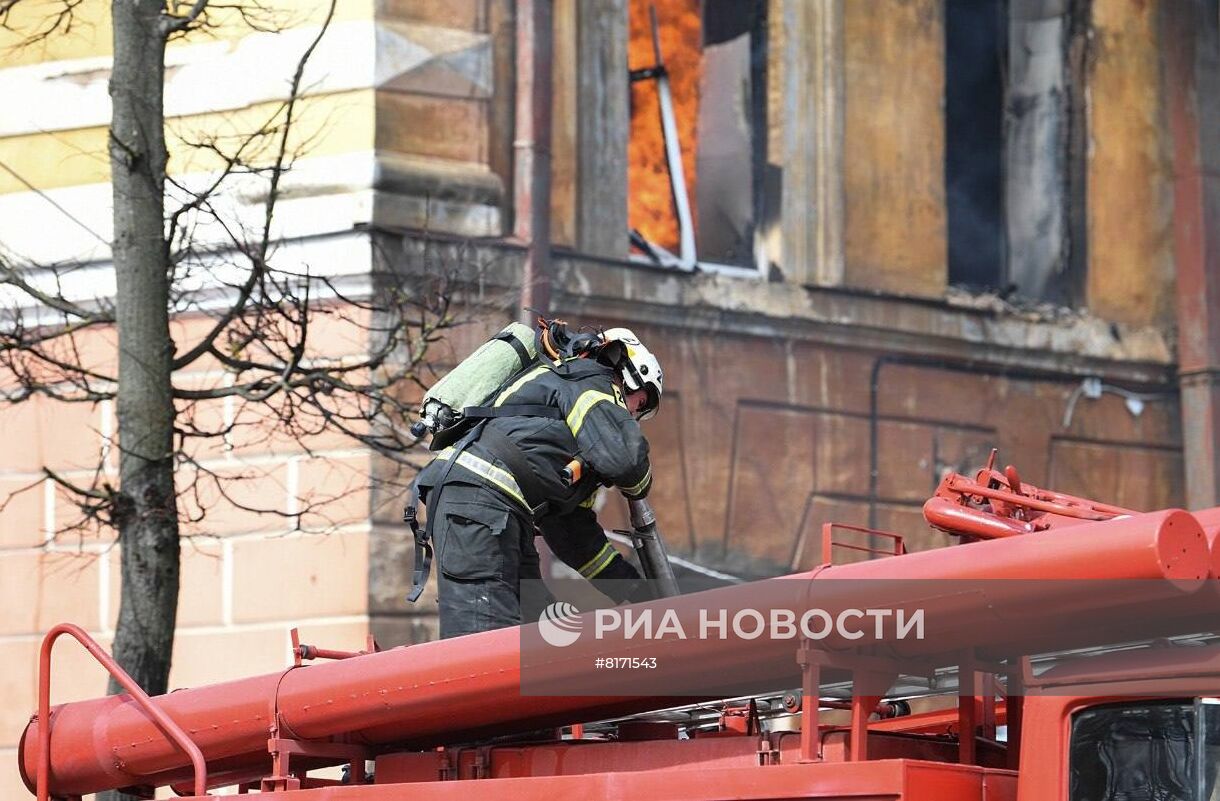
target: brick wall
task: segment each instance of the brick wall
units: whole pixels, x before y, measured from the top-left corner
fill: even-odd
[[[904,534],[912,551],[945,546],[951,540],[927,527],[920,510],[946,470],[971,474],[986,462],[991,447],[999,447],[1001,464],[1014,463],[1026,482],[1137,509],[1151,510],[1181,505],[1183,475],[1177,401],[1172,393],[1150,399],[1136,417],[1117,395],[1077,400],[1065,425],[1065,416],[1081,380],[1070,373],[1025,378],[1019,366],[966,369],[964,359],[943,355],[948,367],[903,362],[893,350],[843,344],[840,338],[801,337],[786,333],[736,330],[743,320],[726,313],[712,331],[697,324],[707,310],[685,307],[658,323],[571,309],[560,312],[581,324],[630,326],[659,355],[667,376],[661,414],[643,425],[651,446],[655,480],[652,499],[670,550],[707,565],[748,576],[778,575],[818,564],[822,522],[868,525],[873,437],[870,415],[872,376],[879,357],[889,354],[877,373],[875,525]],[[426,639],[432,629],[433,596],[428,594],[413,608],[401,602],[409,584],[410,540],[389,506],[375,525],[370,607],[379,637],[392,644]],[[598,512],[606,529],[627,527],[625,506],[614,493],[606,492]],[[927,335],[909,340],[925,342],[930,357],[942,343]],[[757,330],[768,323],[751,320]]]
[[[299,441],[272,433],[262,408],[217,399],[196,411],[199,425],[238,421],[230,437],[206,441],[190,450],[203,467],[226,479],[221,485],[209,479],[181,503],[183,514],[204,519],[183,524],[181,589],[170,687],[179,688],[279,670],[290,664],[289,628],[299,625],[303,641],[340,649],[363,649],[368,626],[369,453],[339,434],[324,433]],[[66,494],[41,478],[44,465],[78,481],[86,479],[107,450],[104,433],[115,431],[114,403],[66,404],[39,399],[0,411],[0,500],[27,485],[34,488],[14,496],[0,517],[0,642],[0,797],[19,798],[23,792],[15,770],[15,746],[36,704],[36,655],[43,632],[64,621],[81,624],[108,649],[119,612],[120,546],[110,531],[93,528],[53,535],[80,517]],[[105,674],[73,643],[62,640],[56,650],[53,703],[104,694]],[[360,325],[318,317],[319,355],[339,356],[360,351]],[[222,386],[226,377],[205,363],[197,371],[175,377],[184,386]],[[181,348],[205,331],[209,320],[188,318],[176,322],[175,337]],[[288,512],[309,510],[311,503],[318,507],[300,519],[248,511],[244,507]],[[105,343],[113,338],[103,334],[92,340],[103,369],[109,360]],[[183,465],[175,479],[180,492],[191,482],[195,471]],[[103,462],[113,480],[117,450]]]
[[[756,575],[807,569],[820,562],[820,525],[827,521],[868,524],[870,456],[870,385],[877,352],[788,339],[698,333],[634,324],[634,328],[658,353],[666,370],[666,395],[661,414],[643,426],[653,448],[656,479],[654,501],[670,548],[705,562]],[[970,473],[985,462],[991,446],[1000,448],[1001,463],[1015,464],[1027,482],[1143,510],[1181,505],[1183,479],[1176,395],[1148,402],[1139,417],[1132,415],[1118,396],[1078,400],[1068,426],[1063,419],[1077,379],[1034,380],[892,362],[878,372],[876,525],[905,534],[913,551],[947,544],[949,539],[927,528],[920,511],[945,469]],[[612,503],[604,516],[617,527],[624,522],[619,503]]]

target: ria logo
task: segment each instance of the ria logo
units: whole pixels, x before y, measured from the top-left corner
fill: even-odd
[[[575,643],[579,639],[583,622],[580,617],[580,611],[570,603],[557,601],[547,606],[539,617],[539,633],[544,641],[553,647],[565,647]]]

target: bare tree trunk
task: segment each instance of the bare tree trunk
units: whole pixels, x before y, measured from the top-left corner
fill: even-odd
[[[150,695],[166,693],[177,610],[180,549],[173,474],[173,402],[171,379],[172,346],[168,324],[169,262],[164,230],[164,187],[167,156],[164,137],[163,96],[165,35],[162,29],[162,0],[112,0],[114,57],[110,86],[112,113],[109,146],[113,197],[115,300],[119,353],[117,403],[120,455],[120,486],[113,510],[121,548],[121,592],[119,618],[112,652],[119,663]],[[98,795],[104,801],[124,801],[132,797],[114,790]],[[120,688],[111,679],[108,692],[117,693]]]
[[[117,283],[116,308],[119,355],[117,407],[120,459],[120,488],[114,511],[121,549],[121,602],[113,653],[121,665],[152,695],[166,692],[177,609],[180,552],[173,472],[173,402],[171,379],[172,344],[168,327],[169,261],[164,231],[164,185],[167,158],[163,124],[163,89],[165,34],[161,0],[112,0],[114,54],[110,90],[113,106],[109,145],[114,209],[114,263]]]

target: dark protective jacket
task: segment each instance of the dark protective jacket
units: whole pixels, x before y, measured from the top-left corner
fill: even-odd
[[[643,498],[650,490],[652,477],[647,444],[636,420],[629,414],[622,394],[613,382],[613,369],[589,359],[572,359],[558,365],[536,365],[517,375],[486,404],[494,409],[531,404],[559,409],[557,417],[517,415],[487,419],[486,424],[518,448],[534,474],[533,486],[541,492],[527,493],[507,463],[482,441],[486,433],[460,453],[447,481],[477,481],[497,490],[518,511],[533,518],[556,555],[587,578],[634,578],[638,575],[618,554],[604,534],[591,507],[600,485],[616,486],[630,498]],[[446,447],[420,474],[418,483],[424,502],[454,450]],[[580,480],[567,487],[561,473],[574,457],[580,457],[585,465]],[[546,507],[531,515],[530,502],[544,502]]]

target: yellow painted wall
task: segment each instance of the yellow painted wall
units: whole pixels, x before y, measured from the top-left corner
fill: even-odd
[[[0,162],[15,165],[25,180],[42,190],[109,181],[106,127],[92,128],[0,138]],[[373,148],[374,108],[373,90],[357,90],[310,97],[298,104],[294,129],[289,141],[290,151],[308,142],[307,151],[310,156],[332,155]],[[170,120],[167,129],[170,172],[181,173],[220,169],[223,165],[217,156],[185,143],[202,135],[232,136],[229,147],[258,131],[273,119],[282,103],[260,103],[240,111],[187,116]],[[0,171],[0,193],[27,191],[27,187],[8,172]],[[267,142],[266,156],[272,156],[277,143]]]
[[[848,0],[844,4],[845,84],[846,97],[843,163],[845,197],[845,278],[848,285],[916,295],[939,296],[945,288],[947,269],[947,227],[944,197],[943,22],[940,0]]]
[[[1088,76],[1090,151],[1088,167],[1088,248],[1087,307],[1102,318],[1133,324],[1163,323],[1172,320],[1174,281],[1172,214],[1172,169],[1168,126],[1163,111],[1159,61],[1162,47],[1157,34],[1158,4],[1113,0],[1093,0],[1092,66]]]
[[[0,67],[25,65],[58,60],[110,56],[112,52],[112,34],[108,2],[104,0],[86,0],[75,7],[70,18],[61,18],[57,12],[64,6],[63,0],[22,0],[14,8],[8,30],[0,28]],[[267,10],[256,18],[278,28],[287,28],[321,24],[328,9],[328,0],[263,0],[259,4]],[[209,14],[207,28],[173,40],[171,46],[225,40],[236,41],[254,32],[235,10],[215,8]],[[374,0],[337,0],[334,22],[372,19]],[[52,34],[26,46],[30,33],[53,30]],[[178,0],[178,5],[188,8],[192,4]]]
[[[203,532],[213,537],[190,540],[183,548],[183,582],[171,685],[179,687],[279,669],[290,663],[288,628],[301,623],[307,639],[337,648],[362,648],[367,627],[368,491],[359,487],[368,473],[367,456],[347,441],[320,446],[333,458],[301,455],[300,448],[257,442],[232,452],[260,457],[264,474],[250,481],[264,501],[291,503],[290,490],[313,494],[319,487],[356,486],[332,519],[341,528],[329,537],[268,535],[264,522],[243,519],[240,510],[218,508]],[[8,704],[0,713],[0,799],[28,797],[16,774],[16,740],[35,705],[36,654],[40,632],[65,619],[83,624],[109,648],[118,608],[118,548],[103,537],[66,535],[50,547],[44,544],[45,532],[75,520],[65,499],[38,484],[44,464],[65,472],[97,463],[103,419],[114,412],[105,406],[32,402],[0,410],[0,438],[12,446],[0,457],[0,505],[0,558],[0,598],[13,613],[0,627],[0,695]],[[106,127],[95,127],[0,138],[0,159],[41,191],[109,181]],[[0,69],[111,56],[111,33],[107,0],[86,0],[77,6],[70,30],[59,29],[40,43],[16,48],[63,0],[21,0],[8,22],[15,30],[0,30]],[[290,149],[305,144],[309,155],[332,155],[374,147],[374,93],[372,88],[307,97],[298,107],[299,117]],[[220,162],[183,144],[199,134],[243,136],[262,127],[281,105],[272,101],[229,112],[186,116],[169,120],[170,171],[178,173],[217,168]],[[104,693],[105,674],[72,645],[58,647],[53,700],[60,702]],[[268,0],[281,27],[317,26],[327,9],[324,0]],[[230,12],[218,12],[214,27],[176,40],[171,46],[238,40],[253,32]],[[335,22],[373,19],[373,0],[338,0]],[[27,191],[27,185],[0,169],[0,194]],[[88,343],[95,348],[106,336],[95,331]],[[285,479],[289,469],[299,471],[295,485]],[[8,500],[13,492],[32,485],[34,489]]]
[[[0,171],[0,194],[28,191],[27,182],[40,190],[109,182],[106,127],[94,127],[0,138],[0,161],[13,167],[25,182],[6,171]],[[108,57],[112,51],[108,2],[92,0],[76,6],[69,27],[66,20],[40,43],[22,44],[31,33],[47,29],[57,18],[53,12],[62,6],[61,0],[23,0],[14,9],[9,30],[0,29],[0,69],[48,61]],[[331,155],[373,148],[374,102],[371,89],[311,96],[298,106],[296,130],[288,146],[294,149],[306,143],[309,155]],[[233,111],[172,118],[168,124],[169,170],[175,174],[221,168],[219,158],[184,143],[214,135],[228,136],[230,145],[266,126],[282,104],[272,101]],[[263,4],[268,10],[257,19],[285,29],[321,24],[329,4],[323,0],[280,0]],[[207,28],[173,40],[172,46],[228,40],[235,42],[256,31],[232,11],[213,10]],[[333,22],[373,19],[373,0],[339,0]],[[274,152],[269,142],[264,148],[269,156]]]

